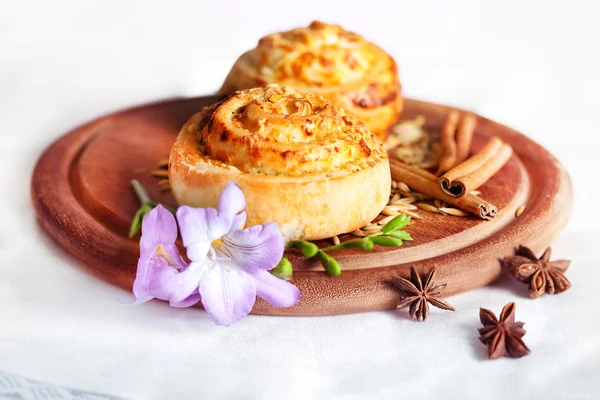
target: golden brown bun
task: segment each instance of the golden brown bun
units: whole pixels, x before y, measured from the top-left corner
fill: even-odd
[[[271,83],[289,85],[302,92],[313,92],[321,95],[336,105],[345,108],[366,124],[370,131],[383,140],[387,134],[387,128],[398,120],[403,107],[403,102],[396,64],[392,57],[379,47],[367,41],[361,36],[345,30],[338,25],[333,25],[315,21],[308,27],[272,34],[260,39],[257,47],[243,54],[234,64],[221,89],[221,93],[231,93],[238,90],[262,86]]]
[[[169,173],[172,190],[178,203],[199,207],[217,207],[220,192],[229,180],[234,181],[242,188],[247,202],[248,226],[276,221],[288,239],[301,238],[315,240],[355,230],[373,220],[385,206],[389,198],[391,178],[387,155],[381,144],[356,117],[338,107],[330,105],[323,97],[313,94],[300,94],[290,87],[270,86],[240,92],[221,102],[201,110],[184,125],[171,151]]]

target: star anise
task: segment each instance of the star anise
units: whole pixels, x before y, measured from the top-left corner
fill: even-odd
[[[551,251],[550,246],[546,249],[542,256],[538,259],[530,249],[524,246],[519,246],[515,256],[507,257],[502,260],[502,265],[509,270],[513,277],[529,285],[529,293],[531,298],[539,298],[543,293],[552,294],[557,294],[565,291],[571,287],[571,284],[563,274],[570,265],[570,261],[566,260],[560,260],[550,261]]]
[[[511,357],[518,358],[530,354],[530,350],[525,344],[522,339],[526,332],[523,328],[524,322],[515,322],[515,313],[516,307],[514,301],[504,306],[499,321],[493,312],[486,309],[480,308],[480,319],[484,327],[478,329],[480,336],[480,341],[489,347],[489,359],[495,359],[503,356],[505,352]]]
[[[445,289],[447,285],[443,284],[438,286],[434,286],[435,267],[427,275],[424,283],[414,267],[411,267],[411,279],[409,280],[399,276],[393,278],[394,286],[402,293],[397,308],[403,308],[409,306],[409,314],[411,318],[415,318],[419,321],[425,321],[429,313],[429,307],[427,303],[429,303],[436,307],[441,309],[455,311],[451,305],[439,296]]]

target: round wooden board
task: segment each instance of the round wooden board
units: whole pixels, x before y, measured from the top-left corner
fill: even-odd
[[[567,223],[572,205],[572,189],[568,175],[556,159],[539,145],[520,133],[479,116],[474,143],[475,148],[482,146],[490,136],[498,136],[513,146],[515,154],[503,169],[481,188],[482,196],[502,210],[493,221],[483,221],[473,217],[456,217],[420,211],[423,218],[412,223],[406,230],[416,239],[399,248],[378,247],[371,252],[345,251],[335,255],[345,271],[339,277],[327,276],[318,263],[292,253],[288,255],[294,266],[294,283],[302,292],[302,302],[289,309],[274,308],[258,298],[253,310],[255,314],[282,315],[328,315],[395,308],[398,296],[389,282],[394,275],[408,276],[411,265],[423,273],[437,267],[437,283],[447,283],[446,296],[483,286],[495,280],[501,273],[499,258],[512,254],[516,246],[524,244],[540,252]],[[80,260],[102,279],[130,290],[134,281],[138,254],[138,238],[128,239],[127,234],[130,222],[139,205],[129,185],[131,179],[138,179],[148,190],[154,200],[174,206],[175,202],[170,193],[160,192],[152,172],[161,160],[168,158],[171,145],[184,122],[202,107],[216,101],[214,95],[147,105],[108,115],[75,129],[51,145],[40,158],[33,174],[31,191],[40,222],[57,243]],[[439,129],[449,109],[445,106],[407,99],[403,119],[425,115],[428,129]],[[515,210],[523,205],[527,206],[522,216],[515,218]]]

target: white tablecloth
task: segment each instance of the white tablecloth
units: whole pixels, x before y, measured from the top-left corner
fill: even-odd
[[[597,117],[600,109],[599,2],[540,1],[536,2],[396,2],[254,1],[235,4],[193,1],[180,2],[74,1],[1,2],[0,6],[0,217],[0,371],[54,385],[131,399],[175,398],[318,399],[407,398],[566,399],[597,399],[600,395],[600,314],[597,310],[600,267],[597,173],[600,138]],[[567,276],[574,287],[564,294],[532,300],[507,277],[494,285],[449,298],[458,311],[452,313],[434,309],[427,323],[412,322],[404,310],[315,318],[248,317],[229,329],[215,326],[200,309],[175,310],[158,301],[128,309],[117,302],[130,294],[94,278],[48,239],[36,223],[29,195],[29,181],[35,161],[44,148],[69,129],[92,118],[123,107],[170,97],[205,94],[217,89],[236,57],[268,32],[305,24],[314,18],[338,22],[380,44],[398,60],[405,95],[469,108],[528,134],[558,156],[570,172],[575,188],[575,208],[570,223],[554,244],[555,256],[574,260]],[[526,322],[526,341],[533,354],[521,359],[486,360],[486,349],[477,340],[479,306],[498,311],[510,300],[517,303],[517,318]]]

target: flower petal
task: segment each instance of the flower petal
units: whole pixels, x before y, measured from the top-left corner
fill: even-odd
[[[239,267],[250,273],[254,273],[261,270],[270,270],[275,267],[282,257],[285,245],[285,240],[276,222],[272,222],[263,225],[259,225],[243,230],[237,230],[222,238],[223,247],[222,251]]]
[[[140,240],[140,247],[142,256],[145,254],[153,252],[159,245],[163,245],[174,244],[177,238],[177,225],[174,216],[166,208],[159,204],[147,214],[144,217],[142,223],[142,236]]]
[[[147,254],[142,253],[138,261],[136,276],[133,287],[133,292],[136,298],[136,303],[141,303],[150,300],[155,297],[151,292],[150,287],[158,272],[163,269],[170,269],[177,272],[186,265],[181,258],[178,249],[173,243],[172,245],[158,246],[153,253]]]
[[[163,268],[156,271],[149,285],[149,291],[152,296],[159,299],[169,301],[171,306],[176,307],[184,307],[195,299],[196,303],[200,299],[192,296],[197,292],[200,280],[205,270],[210,267],[211,262],[207,260],[205,263],[200,263],[192,262],[181,271],[171,268]]]
[[[298,288],[290,283],[274,276],[269,271],[258,271],[252,275],[255,284],[257,296],[267,301],[271,306],[286,308],[295,305],[301,298],[301,294]]]
[[[192,242],[186,249],[186,253],[188,258],[194,262],[204,263],[208,256],[209,251],[211,246],[211,242]]]
[[[232,181],[229,181],[221,193],[219,200],[218,209],[219,214],[230,219],[245,210],[246,206],[246,200],[240,187]]]
[[[199,293],[200,292],[196,291],[182,301],[178,303],[170,303],[170,306],[178,308],[185,308],[190,307],[199,302],[201,298]]]
[[[255,301],[256,291],[254,282],[248,274],[232,265],[215,264],[209,266],[204,273],[200,282],[199,289],[203,306],[217,325],[223,325],[228,326],[237,321],[248,314],[251,310]]]
[[[247,217],[247,213],[245,212],[241,212],[233,217],[231,227],[229,233],[233,232],[234,231],[243,229],[245,225]]]
[[[142,223],[142,236],[140,240],[140,257],[138,261],[136,276],[133,287],[133,292],[136,298],[136,304],[150,300],[155,297],[151,292],[150,287],[155,277],[157,272],[163,269],[170,269],[176,272],[185,267],[185,263],[181,258],[178,248],[174,245],[177,235],[177,227],[174,216],[160,204],[145,216]]]
[[[187,206],[180,206],[177,211],[177,218],[183,242],[186,248],[195,243],[200,243],[209,244],[229,232],[231,226],[232,220],[219,215],[216,209],[208,208],[194,208]],[[193,260],[193,255],[187,254]]]

